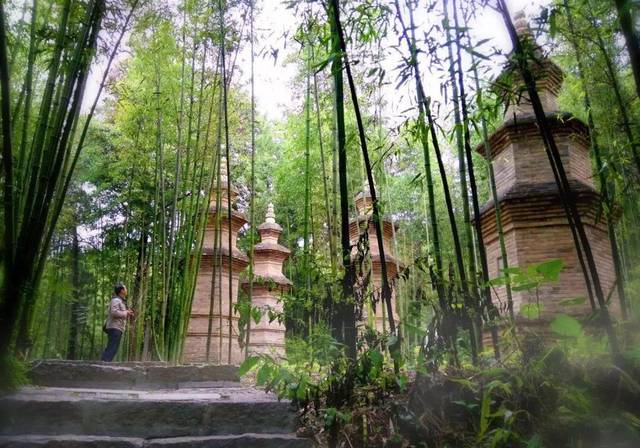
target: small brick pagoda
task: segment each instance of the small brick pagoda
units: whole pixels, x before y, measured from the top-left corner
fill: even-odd
[[[207,225],[205,231],[202,256],[197,278],[188,329],[183,351],[183,362],[188,363],[203,362],[238,365],[244,360],[244,353],[240,347],[238,339],[238,327],[239,317],[233,308],[237,300],[240,275],[249,264],[249,258],[236,247],[238,232],[247,222],[244,215],[236,210],[231,209],[231,227],[228,218],[228,199],[234,204],[237,197],[237,189],[231,184],[231,192],[227,188],[226,165],[224,158],[221,162],[219,189],[220,203],[218,208],[217,203],[218,191],[216,187],[212,188]],[[207,360],[207,346],[210,311],[212,329],[209,348],[209,357]],[[231,232],[231,251],[229,247],[229,232]],[[228,300],[231,286],[231,306]],[[231,283],[229,278],[231,260]],[[218,247],[214,246],[217,239]],[[217,223],[219,218],[219,230]]]
[[[505,121],[489,138],[491,162],[494,170],[509,265],[522,267],[552,259],[563,259],[564,266],[557,283],[543,285],[539,291],[542,321],[559,312],[585,316],[591,311],[584,277],[580,266],[571,232],[524,83],[517,74],[507,69],[500,77],[497,84],[505,84],[516,99],[507,109]],[[587,126],[577,118],[558,110],[557,99],[564,76],[560,68],[550,60],[536,47],[537,60],[530,63],[542,102],[565,168],[596,262],[605,296],[611,295],[614,314],[618,305],[615,289],[615,273],[605,215],[595,219],[602,199],[595,186],[589,153],[590,140]],[[490,278],[498,277],[503,266],[496,226],[495,206],[491,200],[481,209],[482,232],[486,246]],[[535,292],[513,292],[514,310],[516,315],[523,304],[536,302]],[[520,14],[516,20],[516,28],[521,38],[535,44],[524,15]],[[583,305],[567,307],[560,304],[563,299],[585,297]],[[504,287],[494,290],[494,301],[506,304],[506,291]],[[487,150],[482,144],[478,151],[485,156]]]
[[[375,227],[372,216],[373,210],[371,193],[367,190],[356,195],[355,203],[358,216],[350,222],[349,229],[350,242],[352,246],[356,245],[362,232],[368,232],[369,246],[369,256],[366,260],[371,262],[371,285],[377,301],[374,312],[370,303],[364,308],[363,319],[366,325],[381,332],[389,330],[386,306],[382,301],[382,267]],[[383,243],[388,281],[392,282],[402,269],[402,265],[395,256],[393,249],[394,224],[389,218],[381,217],[383,237]],[[400,318],[396,305],[396,291],[392,288],[392,305],[396,326],[399,322]],[[356,288],[364,286],[357,284]],[[357,250],[354,248],[354,257]],[[373,315],[368,314],[373,311]]]
[[[255,245],[253,259],[253,271],[254,279],[251,296],[253,306],[262,309],[263,315],[259,323],[251,322],[250,327],[249,353],[254,355],[259,354],[268,354],[274,356],[283,356],[285,352],[285,330],[284,319],[277,318],[270,322],[269,310],[278,314],[283,313],[282,295],[290,290],[292,283],[282,272],[283,263],[289,256],[290,250],[277,242],[284,229],[275,221],[274,205],[270,203],[267,210],[265,222],[257,228],[262,242]],[[242,282],[243,289],[248,293],[250,288],[249,279]]]

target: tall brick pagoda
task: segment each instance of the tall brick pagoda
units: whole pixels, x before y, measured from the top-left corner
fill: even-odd
[[[557,283],[543,285],[539,292],[542,321],[558,312],[583,315],[591,311],[584,277],[580,266],[571,232],[526,89],[521,77],[510,68],[498,78],[497,86],[503,92],[508,88],[512,98],[503,123],[489,138],[491,162],[494,170],[509,265],[522,267],[552,259],[563,259],[564,267]],[[543,54],[536,46],[536,60],[530,63],[540,97],[561,156],[597,265],[604,293],[616,297],[614,264],[604,215],[597,218],[601,197],[594,184],[594,177],[589,154],[590,140],[587,126],[574,116],[559,111],[557,99],[564,76],[560,68]],[[498,277],[503,266],[496,226],[495,206],[491,200],[482,207],[480,216],[484,241],[486,245],[490,278]],[[516,20],[516,28],[521,39],[536,45],[524,15],[520,14]],[[536,302],[535,292],[513,292],[514,310],[517,314],[523,304]],[[583,305],[568,307],[559,304],[563,299],[585,297]],[[494,293],[494,300],[506,304],[506,288],[498,288]],[[478,151],[485,156],[487,150],[482,144]],[[618,303],[614,297],[612,303],[614,310]]]
[[[251,322],[250,329],[249,354],[269,354],[273,356],[283,356],[285,352],[285,329],[284,320],[274,319],[271,323],[268,314],[270,310],[279,314],[283,313],[282,295],[290,290],[292,282],[282,272],[284,262],[289,256],[291,250],[279,244],[278,240],[284,229],[275,221],[274,205],[269,203],[265,221],[257,228],[262,241],[254,246],[253,272],[254,278],[252,292],[252,305],[260,308],[264,311],[263,316],[259,323]],[[250,287],[249,280],[244,280],[242,284],[243,289],[248,292]]]
[[[375,227],[372,216],[373,210],[372,198],[369,190],[356,194],[355,203],[358,216],[349,223],[349,234],[351,245],[356,245],[362,233],[367,232],[369,243],[369,255],[366,261],[370,262],[371,272],[370,286],[378,299],[372,316],[368,313],[374,310],[366,305],[363,315],[366,326],[372,327],[381,332],[389,329],[386,306],[381,300],[382,282],[382,267]],[[394,223],[386,217],[381,217],[382,225],[383,243],[388,281],[390,282],[398,275],[402,268],[401,264],[394,254],[393,245]],[[396,305],[396,292],[392,287],[392,306],[394,313],[394,320],[398,323],[400,317]],[[362,288],[363,284],[355,286]]]
[[[203,362],[238,365],[244,360],[244,354],[239,345],[238,338],[238,325],[239,317],[232,308],[237,301],[240,273],[248,266],[249,258],[236,247],[238,232],[247,222],[244,215],[236,210],[231,209],[231,226],[228,217],[228,199],[234,205],[238,192],[232,184],[230,192],[227,188],[226,165],[224,158],[221,162],[220,190],[212,189],[209,207],[209,215],[205,231],[202,257],[197,277],[189,324],[183,352],[183,362],[188,363]],[[209,357],[207,360],[207,343],[210,318],[212,329],[209,348]],[[220,203],[218,208],[217,201],[218,192],[220,197]],[[231,235],[231,248],[229,248],[229,231]],[[231,289],[231,307],[229,294]],[[219,247],[214,247],[217,240]],[[217,223],[219,218],[219,230]]]

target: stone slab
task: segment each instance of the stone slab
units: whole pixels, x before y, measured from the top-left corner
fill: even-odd
[[[278,401],[276,397],[250,387],[202,389],[160,390],[148,391],[130,390],[28,387],[0,400],[0,435],[33,434],[70,434],[127,437],[157,438],[230,434],[257,433],[289,433],[295,430],[295,416],[288,403]]]
[[[101,436],[55,435],[34,435],[0,436],[0,448],[140,448],[158,448],[167,447],[184,448],[188,447],[199,448],[235,448],[245,447],[268,448],[309,448],[313,446],[312,440],[299,438],[292,434],[249,434],[195,437],[186,436],[182,437],[155,439],[129,438]]]
[[[240,380],[237,374],[237,367],[231,366],[202,364],[184,365],[175,366],[157,362],[145,363],[121,363],[85,362],[54,360],[35,361],[31,366],[29,372],[29,377],[33,385],[59,387],[101,388],[126,389],[137,389],[178,388],[181,383],[209,382],[216,381],[236,382]]]
[[[184,437],[164,439],[157,439],[148,441],[143,447],[155,448],[174,447],[213,448],[243,448],[247,447],[258,448],[310,448],[314,446],[312,441],[308,439],[298,438],[293,434],[243,434],[239,435],[212,436],[206,437]]]
[[[219,388],[226,388],[237,387],[241,384],[237,382],[227,381],[189,381],[185,382],[178,383],[178,389],[196,389]]]
[[[0,436],[0,448],[40,448],[44,447],[49,448],[142,448],[144,445],[144,439],[136,438],[123,438],[104,436],[88,436],[66,435],[20,435],[16,436]]]

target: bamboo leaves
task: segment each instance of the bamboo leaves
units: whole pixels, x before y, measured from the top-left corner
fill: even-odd
[[[51,229],[55,227],[60,211],[55,207],[49,208],[52,198],[61,195],[72,169],[72,146],[90,66],[96,48],[98,35],[105,10],[104,1],[88,1],[79,21],[71,15],[72,6],[70,1],[65,1],[58,12],[57,30],[51,49],[51,58],[45,76],[47,80],[40,101],[38,114],[35,123],[35,133],[30,145],[26,142],[27,130],[31,127],[30,113],[33,96],[31,92],[35,66],[35,40],[30,41],[27,74],[24,87],[25,94],[23,119],[11,116],[9,66],[7,58],[7,29],[4,9],[0,11],[2,15],[2,30],[0,34],[0,51],[2,106],[5,221],[4,225],[6,252],[1,312],[2,326],[2,356],[9,354],[17,337],[23,348],[29,345],[29,326],[35,302],[34,293],[40,278],[42,264],[48,253]],[[19,147],[14,149],[11,129],[17,122],[21,122]],[[38,18],[38,2],[32,4],[31,38],[36,39],[33,24]],[[67,39],[71,29],[78,34],[75,44]],[[15,173],[13,161],[17,156],[19,172]]]

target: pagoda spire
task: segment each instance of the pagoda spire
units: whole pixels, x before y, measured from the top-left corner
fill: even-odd
[[[546,114],[557,113],[559,109],[557,100],[564,78],[562,70],[550,59],[546,56],[542,48],[537,42],[524,12],[520,10],[514,16],[514,25],[525,54],[529,57],[529,68],[536,82],[536,87]],[[534,115],[532,105],[528,94],[526,85],[512,53],[507,67],[501,74],[494,83],[494,89],[499,95],[507,106],[505,114],[505,120],[516,120],[520,118],[526,118]]]

